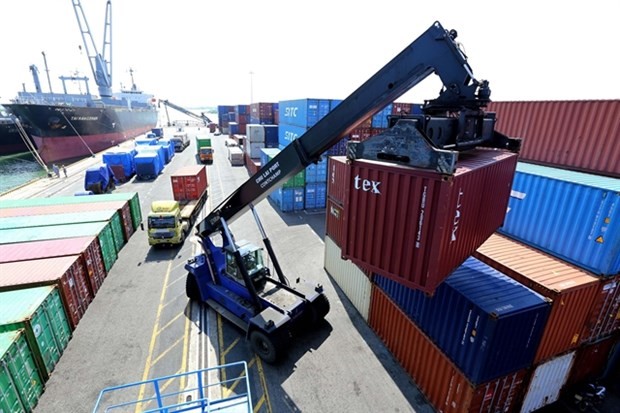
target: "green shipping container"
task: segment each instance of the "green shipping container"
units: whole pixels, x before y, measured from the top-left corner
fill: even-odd
[[[138,192],[118,192],[120,193],[94,195],[90,196],[74,196],[58,197],[38,198],[15,200],[3,200],[0,204],[0,208],[14,208],[34,206],[55,205],[87,203],[117,201],[129,201],[134,226],[134,230],[137,229],[142,221],[142,215]]]
[[[212,145],[211,139],[209,138],[202,138],[196,137],[196,144],[197,150],[198,152],[200,148],[205,147],[211,147]]]
[[[54,214],[34,215],[10,217],[0,217],[0,228],[5,229],[36,227],[71,224],[81,223],[102,222],[110,221],[116,213],[118,214],[117,210],[111,210],[65,213],[63,214]]]
[[[24,329],[27,342],[32,350],[38,370],[44,380],[48,379],[69,341],[71,333],[67,317],[61,299],[60,294],[56,286],[44,286],[33,288],[0,292],[0,333]]]
[[[99,222],[97,223],[86,223],[70,224],[59,226],[54,226],[31,228],[7,229],[0,229],[0,244],[6,244],[26,242],[46,240],[90,236],[97,236],[101,247],[105,267],[108,272],[116,260],[118,251],[115,244],[111,222]]]
[[[283,184],[282,185],[283,188],[297,188],[304,187],[305,185],[305,169],[300,172],[288,180]],[[269,156],[269,161],[274,158],[272,157],[274,156]],[[273,150],[276,151],[276,149]]]
[[[36,367],[33,354],[26,340],[25,329],[15,331],[0,333],[0,412],[13,413],[31,412],[36,405],[43,391],[43,382]]]

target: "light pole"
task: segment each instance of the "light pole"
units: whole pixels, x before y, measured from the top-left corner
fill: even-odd
[[[252,71],[249,72],[250,78],[250,103],[253,103],[253,78],[254,72]]]

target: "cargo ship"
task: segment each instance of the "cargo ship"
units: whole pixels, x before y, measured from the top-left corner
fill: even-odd
[[[131,88],[112,94],[111,17],[111,0],[106,3],[106,25],[102,53],[97,50],[80,2],[73,1],[73,5],[77,18],[85,49],[99,94],[95,96],[90,93],[87,76],[59,76],[64,88],[64,93],[52,93],[51,88],[49,93],[42,92],[36,67],[31,66],[36,92],[21,91],[11,103],[3,104],[24,123],[30,124],[32,130],[32,137],[41,158],[47,163],[90,156],[148,131],[156,126],[158,118],[156,99],[151,95],[145,94],[136,87],[131,69]],[[85,87],[77,94],[67,93],[66,81],[77,82]]]

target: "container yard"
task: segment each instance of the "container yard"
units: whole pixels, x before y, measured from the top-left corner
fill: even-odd
[[[527,412],[620,411],[620,218],[618,206],[620,187],[615,162],[596,162],[572,156],[552,156],[555,149],[537,149],[538,144],[578,139],[563,133],[561,113],[567,102],[491,103],[487,81],[476,81],[452,34],[436,23],[347,99],[315,98],[217,106],[217,123],[168,102],[169,106],[200,120],[194,125],[163,127],[71,165],[65,178],[47,177],[0,196],[0,412],[105,411],[104,403],[131,411],[167,411],[171,409],[268,412],[299,411]],[[467,76],[467,85],[442,90],[439,98],[422,104],[397,102],[405,87],[429,75],[394,69],[404,64],[426,64],[429,48],[456,58],[431,62]],[[617,145],[617,102],[593,102],[608,118],[597,138]],[[102,193],[90,190],[83,176],[100,165],[114,174],[113,186]],[[544,122],[543,135],[530,134],[530,123],[522,119]],[[585,397],[578,386],[591,383],[596,394]],[[182,135],[180,152],[172,137]]]

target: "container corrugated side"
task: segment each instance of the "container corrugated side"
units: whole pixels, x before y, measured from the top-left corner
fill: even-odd
[[[93,296],[97,293],[107,274],[103,263],[103,259],[98,239],[93,236],[56,240],[35,241],[28,243],[4,244],[0,246],[0,263],[14,262],[66,256],[79,255],[86,268],[89,279],[90,291]]]
[[[54,214],[24,216],[0,218],[0,228],[5,229],[32,227],[37,227],[92,222],[103,222],[111,220],[116,211],[114,210],[92,211],[85,211],[87,212]]]
[[[359,266],[393,279],[409,287],[432,293],[443,280],[469,257],[503,223],[517,158],[516,154],[492,150],[476,150],[466,154],[460,155],[456,172],[451,176],[390,163],[356,160],[347,166],[351,168],[345,209],[346,240],[343,249],[344,257],[350,259]]]
[[[567,388],[584,382],[598,380],[604,375],[609,358],[612,353],[614,346],[620,345],[620,337],[610,337],[600,341],[583,345],[576,350],[576,355],[566,383]]]
[[[344,216],[344,208],[328,197],[326,209],[326,233],[336,244],[340,249],[344,244],[345,235]]]
[[[495,233],[472,255],[478,259],[551,300],[551,312],[534,360],[535,365],[577,347],[581,341],[581,333],[588,317],[595,297],[599,291],[599,280],[587,272],[543,252]]]
[[[29,412],[34,409],[44,389],[43,382],[38,372],[32,351],[27,343],[24,329],[15,331],[0,333],[0,410],[7,413],[18,412]]]
[[[346,157],[342,156],[332,156],[328,158],[327,183],[327,196],[340,205],[344,205],[348,188],[350,168],[347,168]]]
[[[601,279],[598,293],[594,300],[586,323],[585,323],[583,332],[581,336],[583,342],[594,342],[611,335],[620,329],[620,275],[605,279]]]
[[[533,246],[599,275],[610,276],[620,273],[620,180],[611,178],[518,162],[509,204],[509,211],[500,232]]]
[[[171,175],[171,181],[173,196],[175,200],[179,201],[198,200],[206,190],[208,186],[206,166],[201,165],[189,165],[181,168]]]
[[[137,192],[116,192],[111,194],[101,194],[93,196],[82,197],[70,196],[65,196],[41,198],[15,199],[10,199],[4,200],[0,205],[0,209],[4,208],[27,207],[33,206],[56,205],[88,204],[101,202],[120,201],[128,201],[132,202],[140,197]]]
[[[365,321],[368,321],[368,315],[370,303],[371,288],[372,286],[369,277],[358,267],[354,264],[341,258],[341,251],[337,244],[328,236],[325,236],[324,268],[327,272],[336,282],[349,300]]]
[[[30,288],[34,286],[45,285],[54,285],[58,287],[68,319],[73,330],[77,326],[93,299],[91,292],[87,270],[79,256],[56,257],[34,260],[5,263],[0,264],[0,291]]]
[[[469,258],[438,287],[432,297],[419,290],[410,289],[388,278],[375,274],[372,281],[393,300],[437,345],[463,372],[473,384],[479,384],[532,365],[550,310],[549,302],[542,296],[474,258]]]
[[[569,353],[558,356],[544,363],[537,366],[531,375],[527,387],[521,408],[520,413],[529,413],[553,403],[559,399],[560,393],[567,379],[575,357],[575,350]]]
[[[512,412],[517,406],[522,389],[526,371],[520,370],[492,381],[475,386],[470,383],[462,372],[449,359],[402,311],[385,293],[373,285],[372,290],[369,317],[369,324],[382,340],[390,351],[412,378],[437,411],[444,413]]]
[[[523,160],[604,175],[620,177],[620,100],[584,100],[491,102],[486,109],[497,113],[497,130],[509,136],[517,136],[524,139],[520,157]]]
[[[45,382],[50,375],[67,345],[71,335],[69,324],[62,303],[58,289],[54,286],[44,286],[29,289],[0,292],[0,332],[14,331],[24,329],[28,343],[33,353],[38,370]]]

